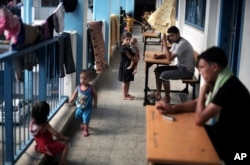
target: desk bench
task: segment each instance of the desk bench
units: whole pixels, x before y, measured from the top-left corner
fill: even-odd
[[[194,76],[193,77],[192,79],[182,79],[182,83],[185,83],[186,85],[185,89],[183,90],[183,94],[184,93],[188,94],[189,93],[188,86],[191,85],[192,89],[193,87],[192,94],[192,99],[195,99],[196,97],[196,85],[199,84],[200,84],[200,76],[197,64],[197,58],[199,54],[197,51],[194,51],[195,63],[196,63]]]
[[[143,57],[145,57],[146,46],[149,45],[161,45],[161,33],[157,33],[149,31],[147,31],[143,33],[143,40],[144,44],[143,51]],[[147,41],[148,38],[155,38],[160,40],[158,41]]]
[[[148,86],[148,81],[149,69],[152,65],[156,64],[167,65],[171,64],[169,63],[171,62],[167,59],[154,59],[154,54],[162,54],[162,52],[146,51],[145,54],[145,59],[144,57],[145,65],[145,78],[144,95],[144,102],[143,104],[144,106],[148,104],[154,104],[154,102],[149,101],[147,97],[148,92],[151,91],[155,91],[151,89]]]
[[[155,91],[155,89],[150,89],[148,86],[148,81],[149,69],[153,64],[162,65],[169,65],[171,62],[167,59],[155,59],[153,58],[154,54],[162,54],[162,52],[146,51],[144,60],[145,62],[145,78],[144,97],[144,102],[143,104],[144,106],[150,104],[148,105],[152,105],[154,104],[154,100],[150,101],[148,98],[148,92],[151,91]],[[200,75],[197,66],[195,68],[195,73],[192,79],[182,79],[182,82],[186,84],[186,87],[182,90],[170,90],[171,93],[184,93],[188,94],[189,92],[189,88],[188,90],[189,85],[191,85],[193,89],[192,95],[192,99],[195,99],[196,97],[195,92],[196,94],[196,85],[200,83]],[[197,63],[197,58],[199,54],[195,51],[194,50],[194,54],[196,63]],[[161,92],[164,92],[164,90],[161,90]]]
[[[160,164],[183,165],[220,165],[222,164],[213,145],[208,136],[204,127],[197,126],[194,121],[195,113],[188,113],[170,114],[176,118],[176,121],[171,121],[166,119],[156,110],[155,106],[151,105],[147,105],[146,108],[146,154],[147,160],[150,165]]]

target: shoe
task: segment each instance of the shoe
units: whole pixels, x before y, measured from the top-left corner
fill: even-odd
[[[83,136],[85,137],[89,136],[89,133],[88,128],[87,130],[83,130]]]

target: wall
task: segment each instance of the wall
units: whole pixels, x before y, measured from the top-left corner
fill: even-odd
[[[249,44],[250,34],[250,23],[249,19],[250,15],[250,2],[249,0],[245,0],[245,9],[244,16],[243,32],[242,40],[241,53],[239,74],[239,77],[246,86],[250,92],[250,80],[249,75],[250,57],[250,48]]]
[[[185,1],[179,1],[179,6],[178,21],[177,19],[176,24],[180,29],[181,35],[185,38],[190,41],[194,48],[196,50],[200,53],[209,47],[216,45],[218,45],[219,26],[220,16],[220,10],[221,2],[220,0],[216,1],[211,0],[207,0],[207,5],[206,3],[207,8],[206,15],[206,22],[205,26],[204,31],[202,31],[185,24]],[[245,3],[243,27],[242,43],[241,48],[240,59],[239,78],[244,84],[248,89],[250,92],[250,80],[248,70],[250,63],[250,58],[249,54],[250,50],[249,44],[250,32],[250,22],[248,18],[249,18],[250,14],[250,1],[246,0],[245,1]],[[203,80],[202,79],[201,84],[203,84]]]
[[[156,7],[156,1],[154,0],[144,0],[146,1],[140,0],[133,0],[135,1],[134,4],[135,2],[134,7],[134,18],[139,21],[142,21],[141,17],[144,13],[146,11],[154,11]]]
[[[47,19],[47,17],[57,8],[51,7],[41,7],[41,0],[33,0],[34,13],[34,19],[37,20],[43,20]]]
[[[79,81],[79,77],[74,75],[79,75],[81,70],[87,68],[87,64],[86,39],[86,30],[87,12],[87,0],[78,0],[78,3],[75,11],[73,12],[65,13],[64,18],[64,30],[68,32],[73,30],[77,32],[75,41],[76,41],[75,46],[73,46],[73,48],[77,48],[75,53],[76,57],[75,63],[76,67],[76,73],[70,75],[70,78],[67,77],[66,82],[65,82],[69,87],[70,90],[67,90],[66,93],[68,94],[73,92],[72,90],[72,86],[75,86]],[[33,3],[34,12],[34,17],[36,21],[39,20],[44,20],[48,18],[54,11],[57,7],[41,7],[41,0],[34,0]],[[70,83],[68,79],[73,79]]]

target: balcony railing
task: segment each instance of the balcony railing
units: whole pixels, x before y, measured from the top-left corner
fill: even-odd
[[[19,50],[10,50],[0,54],[0,125],[0,136],[1,144],[0,152],[1,156],[0,160],[0,164],[14,164],[16,162],[33,140],[33,138],[30,133],[29,127],[30,119],[31,119],[30,114],[32,106],[36,101],[47,101],[50,105],[51,110],[49,118],[50,120],[66,101],[68,97],[63,95],[63,79],[59,77],[58,72],[59,67],[58,60],[58,44],[59,38],[55,36],[55,38],[41,42]]]

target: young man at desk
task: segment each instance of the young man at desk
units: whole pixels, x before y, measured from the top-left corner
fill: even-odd
[[[160,66],[155,69],[156,87],[156,100],[159,100],[161,97],[161,92],[162,82],[165,92],[165,101],[169,103],[170,101],[170,84],[169,80],[189,79],[193,77],[195,65],[194,51],[192,46],[187,40],[180,36],[180,34],[179,29],[175,26],[171,26],[167,31],[169,39],[172,44],[171,48],[169,51],[168,48],[166,36],[167,35],[163,35],[162,39],[163,49],[164,53],[163,53],[169,61],[173,61],[177,57],[178,61],[177,65],[174,65]]]
[[[250,138],[249,133],[250,128],[249,123],[249,117],[248,112],[250,99],[250,95],[248,90],[238,78],[234,76],[228,65],[227,57],[223,50],[217,47],[212,47],[202,53],[198,58],[198,66],[200,73],[206,82],[202,87],[199,96],[196,100],[192,100],[179,104],[171,106],[164,101],[160,101],[156,103],[156,109],[163,114],[187,112],[195,111],[195,123],[198,125],[204,125],[207,132],[221,160],[223,160],[226,165],[243,164],[249,164],[250,153],[249,150],[249,142]],[[242,153],[246,154],[248,156],[243,159],[238,156]]]

